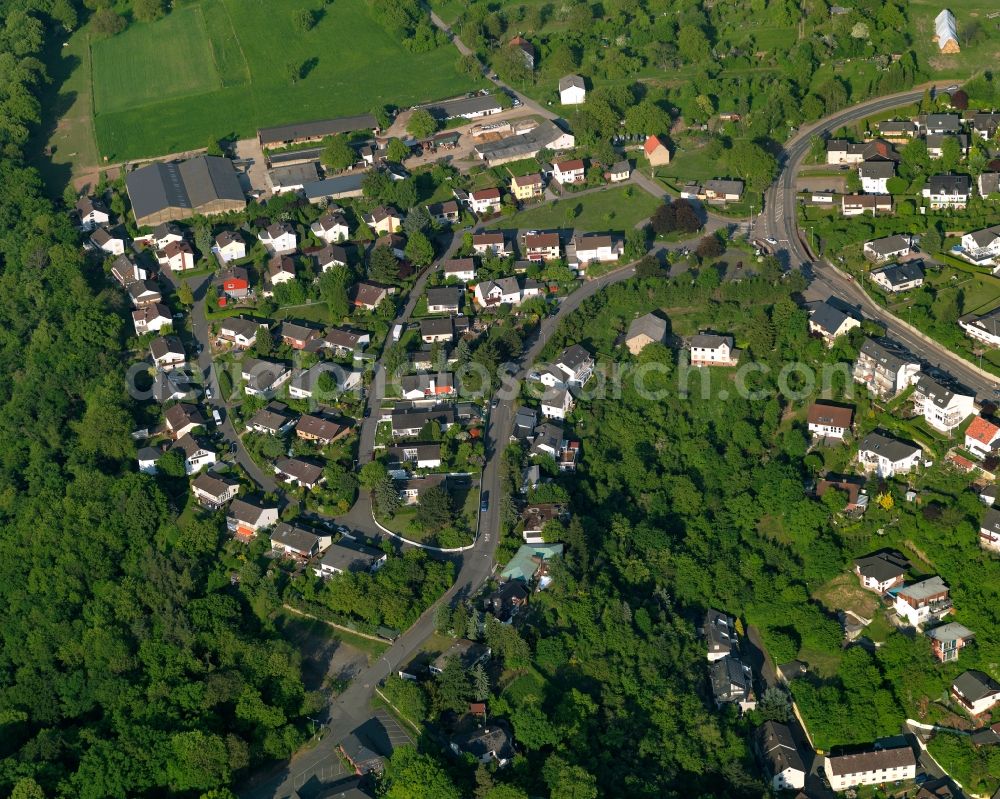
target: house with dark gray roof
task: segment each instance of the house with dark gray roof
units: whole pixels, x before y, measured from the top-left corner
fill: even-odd
[[[925,275],[922,264],[918,261],[911,260],[903,263],[893,264],[872,272],[870,276],[873,282],[884,290],[891,293],[897,293],[919,287],[923,284]]]
[[[712,662],[709,669],[711,687],[716,704],[720,707],[725,704],[735,704],[739,706],[742,712],[756,708],[756,698],[753,688],[752,669],[737,657],[730,655]]]
[[[954,679],[951,686],[951,695],[962,708],[971,715],[978,716],[987,713],[1000,702],[1000,684],[986,673],[976,670],[967,670]]]
[[[221,157],[202,155],[180,162],[165,163],[157,162],[141,167],[126,175],[126,188],[138,226],[152,226],[172,220],[183,219],[198,215],[209,215],[241,210],[246,207],[246,201],[232,161]]]
[[[906,780],[913,780],[916,776],[917,761],[910,746],[888,748],[878,747],[866,751],[837,755],[825,756],[823,768],[832,791],[842,792],[855,786],[883,784]]]
[[[284,522],[278,522],[270,534],[272,549],[287,556],[306,559],[315,555],[330,546],[332,539],[330,535],[318,533],[301,527]]]
[[[858,577],[862,587],[882,595],[892,588],[902,585],[909,571],[910,565],[909,561],[899,553],[894,551],[883,551],[854,560],[854,572]]]
[[[363,114],[356,116],[314,121],[262,128],[258,130],[258,140],[263,147],[276,147],[296,143],[320,140],[327,136],[369,130],[376,131],[380,128],[373,114]]]
[[[767,721],[754,732],[754,748],[763,762],[767,774],[771,777],[772,789],[776,791],[791,790],[798,790],[804,787],[807,770],[788,726],[774,721]]]
[[[909,386],[916,382],[920,374],[920,362],[895,341],[886,338],[876,339],[867,338],[863,343],[853,370],[853,381],[865,386],[876,396],[884,400],[895,396]]]
[[[873,431],[859,445],[857,460],[866,473],[874,472],[877,476],[887,478],[899,474],[904,474],[916,469],[921,459],[921,448],[913,444],[889,437]]]
[[[898,234],[865,242],[863,246],[863,254],[869,259],[876,262],[880,262],[902,257],[909,254],[913,251],[914,237],[907,234]]]
[[[737,653],[738,647],[738,637],[736,629],[736,619],[721,611],[709,609],[706,613],[701,631],[707,646],[707,660],[713,662]]]
[[[373,572],[380,568],[388,560],[385,552],[363,544],[351,538],[344,537],[339,541],[331,544],[322,557],[313,568],[317,576],[327,577],[348,572]]]
[[[837,338],[846,334],[851,330],[860,326],[860,321],[839,308],[826,301],[820,301],[810,304],[808,308],[810,316],[808,324],[810,333],[819,336],[827,347],[832,347]]]
[[[632,320],[625,336],[624,342],[631,354],[637,355],[648,345],[654,343],[662,343],[666,340],[667,328],[667,321],[653,313],[649,313]]]

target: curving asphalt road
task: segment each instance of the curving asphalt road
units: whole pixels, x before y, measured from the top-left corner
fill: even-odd
[[[786,254],[789,267],[804,269],[812,279],[806,296],[810,299],[838,298],[884,326],[889,337],[901,343],[929,364],[947,372],[976,393],[980,399],[991,398],[998,384],[998,379],[936,342],[874,302],[856,281],[825,259],[813,257],[806,245],[806,234],[799,229],[795,177],[809,150],[811,136],[818,134],[823,135],[877,113],[919,101],[922,97],[925,87],[875,99],[836,113],[799,132],[786,146],[782,156],[782,170],[765,195],[764,210],[756,220],[754,234],[759,239],[770,237],[778,240],[779,255]]]

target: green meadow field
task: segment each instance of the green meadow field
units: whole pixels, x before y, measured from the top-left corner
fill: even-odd
[[[458,94],[476,87],[454,69],[458,52],[446,45],[428,53],[410,54],[371,19],[365,0],[341,0],[322,6],[321,17],[313,30],[303,33],[294,27],[293,12],[303,7],[300,0],[205,0],[181,7],[157,22],[133,24],[120,35],[91,42],[91,56],[95,133],[99,152],[111,162],[158,155],[206,146],[210,140],[230,136],[251,137],[258,127],[363,113],[382,103],[403,107]],[[302,69],[302,76],[293,83],[288,75],[291,64]]]

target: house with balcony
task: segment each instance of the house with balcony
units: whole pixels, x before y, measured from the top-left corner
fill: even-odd
[[[923,267],[920,262],[911,260],[906,262],[893,264],[871,272],[870,276],[872,281],[886,292],[895,294],[914,289],[923,285],[925,276]]]
[[[918,629],[928,623],[937,622],[951,611],[953,607],[950,597],[950,589],[940,576],[935,575],[898,589],[892,607],[898,615],[907,621],[910,626]]]
[[[915,470],[921,461],[922,450],[916,445],[886,436],[875,431],[866,436],[859,446],[857,459],[865,474],[874,473],[879,477],[889,478],[899,474],[906,474]]]
[[[276,505],[263,504],[255,500],[237,498],[233,500],[229,507],[227,515],[227,529],[239,539],[247,540],[277,524],[279,520],[278,509]]]
[[[975,394],[949,389],[927,374],[921,374],[917,381],[915,390],[912,397],[916,414],[921,414],[929,425],[940,432],[949,434],[954,430],[967,418],[975,412]]]
[[[513,251],[502,232],[486,232],[474,234],[472,239],[473,251],[480,256],[490,253],[500,258],[505,258],[512,255]]]
[[[969,314],[959,318],[958,323],[967,336],[992,348],[1000,347],[1000,307],[981,315]]]
[[[318,577],[328,578],[332,576],[349,572],[364,573],[373,573],[383,566],[387,561],[387,556],[385,552],[363,544],[351,538],[344,537],[327,548],[322,557],[313,567],[314,572]]]
[[[567,247],[566,256],[568,267],[582,271],[592,264],[619,262],[624,250],[624,239],[620,236],[609,234],[580,234],[575,236]]]
[[[991,265],[996,258],[1000,257],[1000,225],[996,225],[966,233],[961,238],[961,255],[967,260],[978,265]]]
[[[755,709],[757,701],[753,686],[752,668],[731,654],[711,663],[709,670],[711,688],[717,707],[721,707],[727,704],[735,704],[744,712]]]
[[[987,713],[1000,703],[1000,684],[986,673],[976,670],[967,670],[954,679],[951,686],[951,696],[961,708],[971,716],[980,716]]]
[[[544,193],[544,182],[542,176],[538,173],[534,173],[528,175],[512,177],[510,188],[511,192],[518,201],[526,201],[537,197],[541,197]]]
[[[566,160],[568,161],[557,162],[553,164],[552,178],[562,185],[585,182],[585,165],[583,160],[579,159]]]
[[[469,204],[472,211],[478,215],[488,215],[499,213],[501,206],[501,192],[499,188],[493,187],[478,190],[472,193],[469,197]]]
[[[887,182],[895,176],[895,164],[890,161],[865,161],[859,165],[858,173],[861,180],[861,187],[864,192],[870,194],[888,194]]]
[[[842,441],[852,428],[853,408],[820,402],[814,402],[809,408],[807,419],[808,430],[813,439],[832,439]]]
[[[559,259],[562,254],[559,233],[535,233],[526,234],[524,240],[526,260],[540,262]]]
[[[929,205],[932,210],[952,209],[959,210],[965,209],[971,192],[971,179],[966,175],[959,175],[945,174],[930,177],[927,184],[922,190],[922,196],[928,200]]]
[[[311,530],[284,522],[278,522],[275,526],[270,535],[272,550],[285,556],[301,560],[306,560],[318,554],[331,545],[333,536],[325,533],[318,533]]]
[[[941,662],[949,662],[957,660],[962,649],[971,642],[975,634],[963,625],[956,622],[950,622],[926,631],[925,635],[931,640],[932,651],[935,657]]]
[[[204,507],[210,510],[218,510],[237,495],[240,486],[239,481],[222,476],[216,476],[204,471],[191,484],[192,492],[199,503]]]
[[[1000,552],[1000,510],[991,506],[987,511],[980,526],[979,535],[979,543],[982,548],[996,552]]]
[[[920,363],[897,343],[887,339],[876,339],[868,338],[863,342],[853,369],[853,381],[866,387],[873,395],[883,400],[891,399],[908,387],[914,384],[920,375]]]

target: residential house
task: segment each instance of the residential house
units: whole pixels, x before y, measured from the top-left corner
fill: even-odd
[[[356,776],[361,777],[370,773],[381,774],[385,769],[385,758],[376,748],[369,735],[365,734],[365,724],[350,733],[337,745],[336,750],[338,754]],[[339,799],[339,797],[332,796],[324,792],[318,796],[323,796],[327,799]],[[373,719],[373,724],[378,724],[377,720]],[[363,795],[367,799],[368,793]],[[390,742],[387,748],[391,748]]]
[[[707,648],[707,661],[713,662],[738,653],[739,641],[736,626],[736,619],[721,611],[709,609],[706,614],[701,631],[705,639]]]
[[[248,348],[255,343],[257,334],[262,324],[255,320],[238,317],[231,317],[220,322],[219,333],[221,339],[230,343],[234,346],[240,348]]]
[[[185,240],[184,230],[176,224],[168,221],[157,225],[154,229],[152,233],[145,237],[152,245],[156,250],[164,250],[168,244],[175,243],[179,243]]]
[[[312,414],[303,414],[295,425],[296,436],[300,439],[313,442],[321,446],[327,446],[348,433],[350,428],[326,417]]]
[[[738,363],[740,351],[733,348],[733,340],[732,336],[703,333],[691,337],[689,341],[690,351],[690,362],[692,366],[717,366],[732,367]]]
[[[553,524],[558,526],[566,516],[566,509],[564,505],[556,503],[533,503],[526,506],[521,514],[522,536],[525,542],[531,544],[545,543],[545,529],[547,525]]]
[[[977,185],[978,191],[981,197],[986,198],[992,195],[1000,193],[1000,172],[993,171],[991,172],[982,172],[977,178]]]
[[[951,695],[962,708],[972,716],[979,716],[987,713],[1000,702],[1000,684],[986,673],[976,670],[967,670],[954,679],[951,686]]]
[[[949,597],[949,588],[940,576],[935,575],[899,589],[895,596],[893,607],[896,613],[913,627],[918,628],[931,621],[938,621],[952,609],[952,603]]]
[[[350,293],[351,299],[354,305],[361,308],[372,311],[376,309],[389,295],[390,291],[389,287],[384,285],[366,281],[355,283]]]
[[[511,192],[517,201],[525,201],[544,195],[544,182],[542,176],[537,173],[526,175],[512,177],[510,187]]]
[[[575,344],[563,350],[556,358],[553,365],[559,373],[563,383],[570,385],[583,386],[592,376],[595,364],[593,356],[579,344]]]
[[[326,347],[333,350],[337,354],[346,355],[361,351],[370,343],[370,334],[365,331],[355,330],[344,328],[329,328],[323,340]]]
[[[103,226],[95,228],[89,238],[90,243],[97,249],[108,255],[120,256],[124,254],[126,246],[126,240],[123,234],[109,229]]]
[[[469,197],[469,204],[472,211],[478,215],[486,215],[499,213],[501,206],[501,193],[499,188],[493,187],[478,190],[473,192]]]
[[[968,337],[981,342],[990,347],[1000,347],[1000,307],[979,316],[968,314],[959,318],[958,323]]]
[[[630,324],[625,337],[625,344],[632,355],[637,355],[647,346],[654,343],[665,343],[667,334],[667,321],[653,313],[649,313],[634,319]]]
[[[743,713],[756,707],[756,698],[753,688],[752,669],[738,658],[731,655],[712,662],[709,668],[710,682],[716,704],[719,708],[726,704],[737,704]]]
[[[821,301],[810,304],[809,309],[810,318],[808,324],[810,334],[818,335],[827,347],[832,347],[837,338],[847,334],[850,330],[860,327],[860,321],[839,308],[825,301]]]
[[[313,569],[316,575],[324,578],[349,572],[364,573],[371,573],[376,571],[388,561],[386,553],[361,543],[351,538],[344,537],[339,541],[330,545]]]
[[[474,296],[477,303],[480,307],[487,308],[503,304],[518,305],[524,297],[517,277],[506,277],[495,280],[490,280],[479,283],[474,287]]]
[[[153,339],[150,343],[150,352],[155,367],[166,371],[182,365],[186,362],[186,354],[183,346],[179,338],[173,335],[168,335]]]
[[[453,341],[456,333],[454,321],[453,317],[447,317],[443,318],[423,319],[420,322],[420,335],[423,342],[428,344],[439,343],[447,343]]]
[[[500,258],[505,258],[512,255],[512,251],[502,232],[490,232],[486,233],[477,233],[473,235],[473,249],[476,255],[483,255],[489,252]]]
[[[357,390],[361,387],[362,373],[358,370],[349,370],[337,364],[326,361],[320,361],[305,369],[294,369],[289,383],[288,392],[290,397],[297,399],[309,399],[318,393],[320,398],[325,398],[331,394],[335,395]],[[319,384],[320,377],[325,373],[329,374],[334,382],[326,389],[321,388]]]
[[[559,80],[558,87],[560,98],[561,105],[569,105],[584,104],[586,96],[585,80],[579,75],[570,74],[565,76]]]
[[[853,377],[854,381],[867,387],[870,392],[882,400],[889,400],[917,381],[920,374],[920,362],[899,345],[888,339],[877,339],[866,338],[861,347],[853,369]]]
[[[552,578],[548,576],[548,562],[554,557],[562,554],[564,548],[563,544],[539,545],[529,545],[525,544],[518,549],[515,555],[501,571],[500,576],[501,580],[520,581],[530,585],[537,579],[537,589],[541,590],[547,587]]]
[[[995,454],[1000,447],[1000,426],[988,420],[981,416],[977,416],[970,424],[966,430],[964,443],[965,449],[975,456],[982,458]]]
[[[964,393],[948,388],[927,374],[921,374],[917,381],[913,395],[914,409],[918,414],[922,414],[927,423],[938,431],[949,434],[967,418],[975,412],[975,393]]]
[[[932,652],[940,662],[949,662],[957,660],[962,649],[971,642],[975,634],[963,625],[956,622],[950,622],[926,631],[926,636],[931,640]]]
[[[139,308],[155,304],[161,303],[163,298],[158,285],[155,281],[149,280],[142,280],[131,283],[127,288],[127,292],[130,300],[134,307]]]
[[[899,157],[892,146],[887,141],[876,139],[866,142],[849,142],[843,139],[833,139],[828,141],[826,147],[827,163],[839,165],[859,165],[865,162],[886,161],[898,162]]]
[[[852,429],[853,408],[829,404],[822,402],[814,402],[809,408],[807,420],[808,430],[813,438],[831,439],[842,440]]]
[[[583,272],[590,264],[607,263],[619,262],[624,250],[624,241],[622,237],[609,234],[577,234],[572,240],[566,252],[568,266]]]
[[[457,314],[460,308],[463,292],[460,288],[452,287],[441,287],[437,288],[429,288],[426,293],[427,299],[427,308],[429,313],[453,313]]]
[[[865,482],[862,478],[853,476],[839,476],[829,473],[825,478],[818,480],[815,489],[816,497],[821,498],[829,490],[833,489],[846,493],[847,499],[844,511],[849,514],[863,515],[867,508],[869,499],[865,489]]]
[[[993,111],[988,112],[979,112],[974,114],[972,120],[972,130],[974,134],[985,140],[989,140],[995,138],[1000,127],[1000,113]]]
[[[291,371],[285,364],[248,357],[244,357],[241,364],[241,377],[245,383],[244,390],[247,395],[269,398],[291,377]]]
[[[912,750],[909,746],[889,748],[877,748],[870,751],[836,756],[828,755],[824,758],[824,772],[832,790],[836,792],[842,792],[859,785],[878,785],[913,780],[916,776],[917,762]]]
[[[702,185],[699,199],[703,199],[707,202],[716,204],[720,203],[737,202],[741,199],[744,189],[744,182],[740,180],[726,179],[709,179]]]
[[[1000,225],[995,225],[990,227],[966,233],[961,238],[961,248],[963,256],[974,263],[981,265],[988,265],[1000,255]]]
[[[509,580],[502,584],[485,599],[484,603],[486,612],[490,613],[501,623],[510,624],[520,608],[527,604],[530,593],[525,583],[519,580]]]
[[[153,475],[157,474],[157,462],[162,455],[162,451],[156,448],[147,446],[139,449],[137,453],[137,458],[138,468],[141,473]]]
[[[258,410],[247,422],[247,429],[251,431],[274,436],[283,435],[289,431],[296,422],[296,416],[283,402],[271,401],[264,407]]]
[[[643,147],[644,153],[651,167],[666,165],[670,164],[671,156],[670,151],[666,143],[658,135],[649,135],[646,139]]]
[[[413,443],[387,447],[386,452],[389,463],[395,465],[410,465],[419,469],[432,469],[439,468],[442,464],[440,443],[434,442],[432,443]]]
[[[346,249],[338,244],[328,244],[320,249],[310,253],[320,271],[325,272],[335,267],[342,266],[347,266],[349,262],[349,257]],[[390,242],[390,247],[396,255],[395,242]]]
[[[194,269],[196,264],[194,249],[185,239],[180,241],[171,241],[156,253],[158,263],[174,272],[182,272]]]
[[[913,253],[914,237],[906,234],[898,234],[865,242],[863,246],[863,253],[868,259],[878,263],[884,262],[896,258],[900,258]]]
[[[879,132],[882,137],[891,142],[904,144],[917,135],[918,129],[918,124],[909,119],[892,119],[878,122]]]
[[[553,164],[552,177],[561,185],[580,183],[585,182],[585,165],[583,160],[579,159],[566,160],[568,161],[557,162]]]
[[[546,418],[565,419],[568,414],[574,407],[574,400],[568,389],[559,387],[549,387],[540,399],[540,408],[542,415]]]
[[[324,481],[323,466],[305,459],[297,457],[285,457],[278,460],[274,465],[274,471],[280,481],[311,490]]]
[[[152,398],[162,405],[172,401],[186,399],[192,391],[193,383],[186,369],[177,369],[165,372],[160,370],[155,373],[150,391]]]
[[[231,266],[222,270],[218,276],[219,287],[221,292],[220,305],[226,301],[222,298],[230,298],[237,301],[241,301],[247,298],[250,294],[249,274],[247,268],[240,266]]]
[[[428,410],[413,410],[409,409],[393,410],[390,417],[391,431],[394,438],[407,438],[417,436],[428,423],[433,422],[439,424],[442,432],[457,421],[456,411],[453,405],[446,405]]]
[[[453,374],[449,372],[440,372],[433,374],[404,375],[400,382],[403,398],[407,400],[414,400],[438,398],[446,398],[455,396],[457,392]]]
[[[866,193],[873,194],[888,194],[887,182],[895,176],[895,165],[890,161],[867,161],[860,164],[858,172],[861,179],[862,190]]]
[[[297,274],[297,270],[295,262],[293,258],[287,255],[273,255],[268,262],[265,280],[267,287],[265,290],[265,296],[273,295],[273,287],[279,285],[291,282],[295,280]]]
[[[216,462],[216,453],[198,442],[188,433],[178,438],[168,451],[180,451],[184,459],[185,474],[192,475]]]
[[[315,236],[327,244],[332,244],[347,240],[349,236],[349,227],[345,217],[339,208],[329,208],[320,218],[311,224],[310,229]]]
[[[562,255],[559,233],[527,233],[524,238],[525,246],[525,257],[531,262],[541,262],[559,259]]]
[[[286,321],[281,323],[279,330],[279,334],[283,343],[296,350],[304,350],[311,342],[319,340],[321,336],[321,331],[314,328],[296,323]]]
[[[874,472],[878,477],[888,478],[898,474],[905,474],[916,469],[921,459],[921,450],[918,446],[899,440],[888,437],[873,431],[860,444],[857,459],[865,473]]]
[[[206,472],[200,475],[192,482],[191,487],[193,493],[200,504],[208,509],[215,510],[223,506],[237,495],[240,485],[239,481],[224,477],[215,476]]]
[[[242,235],[237,231],[226,230],[219,233],[215,238],[212,251],[223,265],[246,257],[247,253],[246,243]]]
[[[461,214],[460,208],[457,202],[453,200],[449,200],[442,203],[431,204],[426,206],[429,213],[433,220],[441,224],[454,224],[459,221]]]
[[[982,548],[998,552],[1000,552],[1000,511],[995,508],[991,507],[986,513],[980,527],[979,534],[979,543]]]
[[[272,549],[286,556],[306,560],[321,552],[332,544],[332,536],[310,530],[284,522],[278,522],[270,534]]]
[[[533,432],[524,438],[532,437],[529,453],[530,457],[545,456],[550,457],[555,460],[557,467],[560,471],[574,471],[576,462],[579,452],[579,442],[566,439],[563,429],[552,421],[546,421],[536,427],[532,421]],[[532,419],[536,418],[535,412],[531,410]]]
[[[517,34],[509,43],[509,47],[518,51],[522,57],[525,67],[530,70],[534,70],[536,62],[536,49],[530,42]]]
[[[136,263],[128,256],[124,255],[120,255],[113,260],[111,268],[111,276],[125,289],[134,282],[148,279],[154,276],[150,271]]]
[[[476,279],[476,263],[474,258],[468,257],[469,258],[452,259],[446,260],[441,267],[444,279],[454,279],[466,284]]]
[[[632,167],[630,161],[626,160],[622,160],[612,165],[605,174],[606,179],[611,183],[618,183],[626,181],[631,177]]]
[[[870,276],[873,282],[886,291],[892,293],[898,293],[922,286],[925,274],[922,265],[917,261],[909,261],[904,263],[893,264],[872,272]]]
[[[958,146],[958,151],[962,157],[967,157],[969,149],[969,137],[965,134],[950,135],[948,134],[933,134],[926,137],[926,144],[928,152],[931,158],[942,158],[944,154],[944,146],[946,141],[953,140],[957,142]]]
[[[903,585],[910,568],[910,562],[898,552],[886,550],[854,560],[854,572],[858,576],[861,587],[884,596],[889,590]]]
[[[800,790],[804,787],[807,770],[788,726],[774,721],[766,721],[754,734],[755,748],[764,765],[774,791]]]
[[[75,207],[79,218],[80,227],[85,231],[90,231],[98,227],[106,225],[110,222],[110,215],[102,200],[85,196],[78,200]]]
[[[372,229],[376,236],[387,234],[394,233],[402,227],[403,215],[392,206],[379,206],[369,213],[363,215],[364,222]]]
[[[430,488],[435,487],[447,488],[447,474],[431,474],[423,476],[413,477],[396,480],[400,499],[406,505],[414,505],[419,503],[421,495]]]
[[[132,319],[136,335],[140,336],[150,332],[159,332],[172,324],[173,320],[168,308],[161,303],[152,303],[132,311]]]
[[[919,116],[917,120],[922,135],[927,136],[927,135],[958,134],[962,129],[962,123],[961,118],[958,114],[940,113],[932,113]]]
[[[181,402],[168,408],[164,411],[164,422],[167,430],[175,440],[193,432],[197,428],[206,426],[206,421],[197,407],[188,403]]]
[[[971,191],[971,179],[966,175],[958,175],[947,174],[931,176],[922,191],[922,196],[928,199],[931,210],[946,209],[965,210]]]
[[[248,539],[253,537],[260,532],[276,525],[279,519],[277,506],[266,506],[254,501],[243,499],[234,499],[229,507],[227,515],[227,528],[239,538]]]
[[[513,739],[505,724],[494,720],[475,729],[458,735],[451,740],[450,747],[456,755],[470,755],[480,764],[496,763],[497,767],[503,767],[512,761],[514,754]]]
[[[294,252],[298,245],[297,235],[293,226],[288,222],[279,221],[271,224],[266,228],[258,233],[258,237],[268,251],[273,254],[285,254]]]
[[[979,492],[979,498],[981,502],[989,506],[993,506],[996,502],[1000,486],[997,486],[995,483],[982,487]]]
[[[841,198],[841,211],[843,216],[849,217],[867,214],[874,216],[881,214],[891,214],[893,210],[893,203],[892,196],[887,194],[843,194]]]

